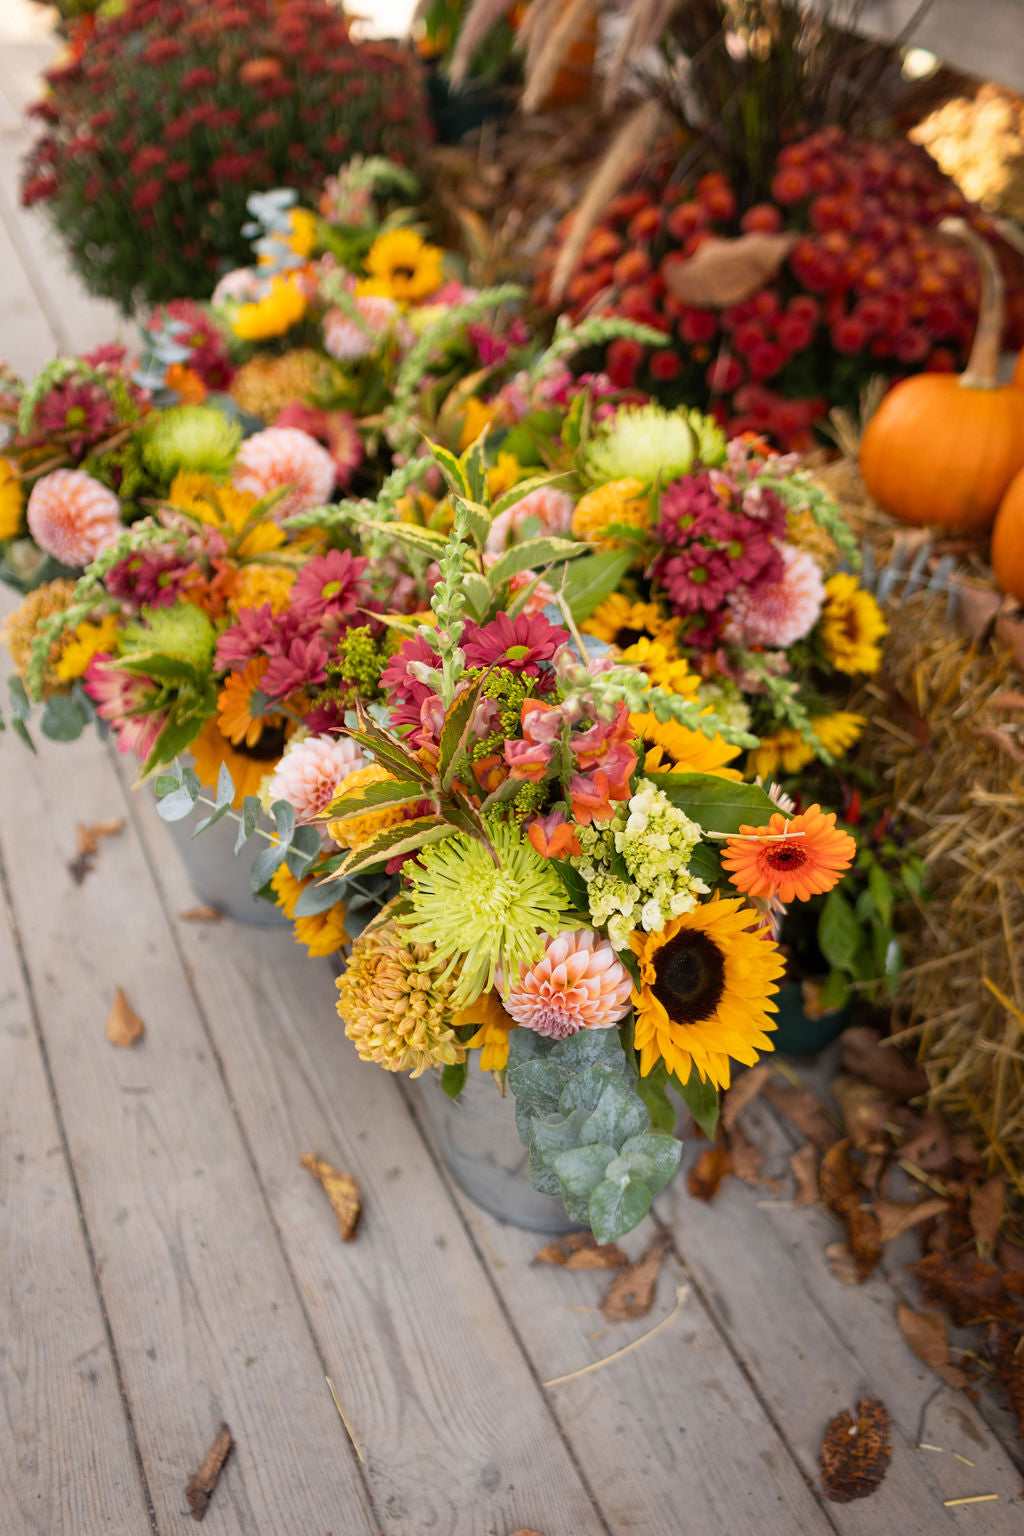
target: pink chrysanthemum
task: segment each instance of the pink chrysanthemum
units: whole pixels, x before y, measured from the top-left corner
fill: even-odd
[[[271,803],[282,798],[294,808],[298,823],[310,822],[323,813],[335,797],[337,788],[350,773],[367,766],[368,760],[352,740],[342,736],[311,736],[288,745],[269,783],[268,792]]]
[[[358,609],[368,595],[362,578],[368,563],[365,557],[355,557],[348,551],[329,550],[325,555],[315,557],[302,568],[292,588],[290,606],[302,621],[321,618],[327,612],[344,617],[354,617]]]
[[[538,532],[546,536],[560,536],[569,533],[575,502],[567,492],[544,485],[531,493],[493,519],[486,543],[486,553],[499,554],[505,550],[511,537],[518,537],[523,526],[529,520],[535,520],[539,525]]]
[[[134,608],[170,606],[181,599],[190,581],[197,573],[198,568],[195,562],[183,557],[175,547],[164,549],[154,549],[138,552],[120,561],[107,572],[104,583],[108,593]]]
[[[67,566],[86,566],[104,549],[114,542],[123,529],[118,498],[107,487],[81,471],[61,469],[52,472],[36,482],[30,495],[27,510],[28,526],[35,541],[43,550]]]
[[[241,608],[238,612],[235,623],[220,636],[215,655],[215,666],[217,670],[242,670],[249,661],[265,654],[277,641],[278,629],[272,607],[269,602],[255,608]]]
[[[585,1029],[611,1028],[620,1021],[628,1009],[632,985],[629,973],[617,958],[610,944],[587,929],[560,933],[547,941],[544,956],[530,967],[521,966],[519,981],[503,992],[503,1006],[518,1024],[544,1036],[561,1039]]]
[[[410,669],[413,662],[429,667],[437,666],[438,655],[420,633],[403,641],[397,652],[389,660],[381,675],[381,686],[388,701],[389,723],[394,730],[405,726],[420,727],[422,705],[434,695],[434,691],[427,683],[421,682]]]
[[[271,425],[275,427],[293,427],[305,432],[326,446],[334,462],[337,484],[344,489],[364,459],[364,449],[354,416],[344,410],[322,410],[294,400],[281,410]]]
[[[109,655],[99,654],[92,658],[83,679],[84,690],[96,705],[97,715],[112,726],[120,753],[134,752],[140,761],[145,761],[166,721],[165,713],[145,713],[157,697],[156,684],[148,677],[134,675],[120,669]]]
[[[542,614],[519,614],[513,621],[503,611],[482,627],[467,625],[461,642],[467,665],[471,667],[501,666],[515,673],[533,676],[539,675],[540,663],[551,661],[559,647],[569,642],[570,636],[566,630],[554,625]]]
[[[301,688],[322,686],[325,682],[328,653],[325,641],[320,634],[300,635],[293,638],[283,639],[276,654],[272,655],[268,668],[262,679],[262,689],[270,698],[283,698]]]
[[[335,483],[335,466],[329,453],[308,434],[298,429],[274,427],[257,433],[243,441],[236,457],[232,478],[236,489],[261,498],[282,487],[292,488],[273,508],[272,517],[279,524],[290,517],[323,504],[328,500]]]
[[[784,565],[779,580],[740,589],[730,595],[729,604],[731,617],[727,637],[746,645],[756,645],[784,649],[809,633],[820,615],[826,594],[820,569],[810,553],[782,543],[778,548]]]

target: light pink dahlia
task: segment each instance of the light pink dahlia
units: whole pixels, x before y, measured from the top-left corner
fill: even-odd
[[[326,352],[338,362],[351,362],[361,360],[373,351],[381,337],[393,331],[405,330],[397,303],[393,299],[379,295],[364,295],[354,298],[353,303],[360,319],[341,308],[331,308],[325,315],[323,321],[323,343]]]
[[[742,644],[784,649],[809,633],[820,616],[826,595],[820,569],[811,554],[784,543],[777,546],[783,561],[783,572],[777,580],[736,589],[728,598],[731,617],[727,637]]]
[[[118,498],[111,490],[82,471],[62,469],[51,472],[35,483],[28,501],[27,520],[31,533],[39,547],[68,567],[86,566],[104,549],[114,542],[123,529]]]
[[[285,800],[294,808],[298,823],[310,822],[323,813],[335,797],[338,787],[349,774],[368,765],[368,760],[354,743],[345,736],[312,736],[288,745],[269,782],[268,791],[270,801]]]
[[[565,931],[547,940],[544,956],[531,967],[521,966],[519,981],[503,993],[504,1007],[517,1023],[542,1035],[560,1040],[585,1028],[610,1028],[620,1021],[628,1009],[632,980],[607,940],[600,939],[592,930]]]
[[[273,427],[257,433],[242,442],[236,458],[232,476],[234,486],[239,490],[261,498],[282,487],[289,486],[292,490],[273,507],[272,518],[279,524],[290,517],[324,504],[335,486],[335,466],[330,454],[307,433],[297,428]]]
[[[569,533],[575,501],[567,492],[548,486],[543,486],[527,495],[493,519],[486,543],[486,553],[499,554],[505,550],[512,536],[519,537],[527,520],[535,520],[540,525],[533,532],[546,536],[560,536]]]

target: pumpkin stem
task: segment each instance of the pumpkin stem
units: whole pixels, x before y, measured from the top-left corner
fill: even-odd
[[[969,247],[978,264],[981,277],[981,293],[977,326],[966,370],[960,375],[959,382],[962,387],[992,389],[997,387],[998,365],[1003,336],[1005,309],[1003,278],[990,244],[962,217],[946,217],[938,225],[939,232],[959,238]]]

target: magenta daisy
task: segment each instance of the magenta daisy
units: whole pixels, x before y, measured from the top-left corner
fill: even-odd
[[[567,631],[550,623],[542,614],[520,614],[513,621],[502,611],[495,619],[480,627],[468,625],[461,644],[468,667],[499,665],[515,673],[538,676],[541,663],[550,661],[560,646],[568,643],[570,637]]]
[[[147,550],[128,556],[110,569],[103,581],[108,593],[137,608],[145,606],[156,608],[173,604],[183,596],[186,587],[197,571],[196,563],[184,560],[179,552],[173,548]]]
[[[659,565],[657,576],[674,610],[682,616],[702,611],[714,612],[737,584],[738,577],[724,550],[694,542],[676,553]]]
[[[300,616],[303,621],[321,617],[327,613],[353,618],[367,595],[363,575],[368,563],[365,557],[356,558],[348,551],[331,550],[327,554],[313,558],[301,570],[292,589],[290,604],[292,611]]]
[[[282,646],[272,658],[262,681],[262,689],[271,698],[282,698],[302,688],[322,685],[326,680],[328,653],[324,638],[320,634],[296,636]]]
[[[272,517],[279,524],[290,517],[324,504],[335,486],[335,467],[329,453],[307,433],[296,428],[274,427],[255,434],[242,442],[235,461],[232,478],[237,489],[261,498],[286,486],[290,490],[273,508]]]
[[[742,644],[784,649],[809,633],[820,616],[826,595],[823,579],[817,563],[809,553],[786,543],[777,547],[783,563],[782,573],[777,580],[742,588],[733,593],[728,600],[731,617],[726,637]]]
[[[276,644],[278,632],[272,608],[269,602],[257,608],[243,608],[239,610],[234,624],[219,637],[215,657],[215,665],[218,670],[242,670],[249,661],[263,655]]]
[[[349,774],[367,766],[367,759],[354,742],[344,736],[309,736],[300,741],[289,743],[269,783],[268,792],[270,803],[282,798],[295,809],[297,822],[310,822],[325,812],[336,795],[337,788]]]
[[[421,709],[424,702],[436,696],[433,688],[417,679],[410,669],[412,663],[420,663],[433,668],[438,664],[438,656],[422,635],[418,634],[403,642],[396,654],[389,660],[381,675],[381,687],[389,703],[389,721],[393,727],[413,726],[419,730],[421,723]]]
[[[590,929],[563,932],[547,940],[543,957],[531,966],[521,966],[519,981],[503,989],[503,1006],[518,1024],[544,1036],[561,1039],[585,1029],[604,1029],[616,1025],[628,1010],[633,981],[606,939],[601,939]]]
[[[104,549],[114,542],[123,529],[118,498],[107,487],[81,471],[62,469],[51,472],[35,483],[28,501],[27,518],[30,531],[39,547],[68,567],[86,566]]]

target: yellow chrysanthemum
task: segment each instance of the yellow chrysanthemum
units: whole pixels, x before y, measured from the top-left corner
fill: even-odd
[[[493,500],[498,498],[525,476],[526,472],[514,453],[500,450],[497,456],[497,463],[487,471],[487,482],[489,494]]]
[[[233,328],[235,335],[245,341],[259,341],[283,335],[305,317],[307,300],[294,275],[276,275],[271,280],[270,291],[257,301],[241,305],[234,319]]]
[[[0,542],[15,538],[22,530],[24,495],[14,467],[10,460],[0,457]]]
[[[725,766],[739,755],[740,749],[728,743],[719,735],[710,738],[675,721],[660,722],[653,714],[635,714],[630,716],[631,726],[647,745],[645,760],[645,772],[685,772],[706,773],[734,781],[740,780],[742,776],[738,770]]]
[[[882,654],[879,643],[888,627],[874,596],[860,587],[855,576],[839,572],[825,583],[826,600],[821,623],[822,640],[829,659],[838,671],[849,675],[876,672],[881,663]]]
[[[501,407],[497,401],[484,402],[474,395],[466,401],[462,429],[459,442],[459,451],[463,452],[477,440],[485,428],[497,420]]]
[[[616,548],[622,541],[606,531],[612,524],[622,524],[644,531],[650,524],[649,504],[641,482],[633,478],[623,478],[606,483],[586,493],[576,505],[572,519],[572,532],[577,538],[590,541],[606,548]]]
[[[113,650],[118,627],[117,615],[106,615],[97,625],[85,620],[75,628],[74,637],[64,649],[55,667],[57,677],[63,682],[71,682],[84,675],[94,655]]]
[[[644,672],[652,686],[680,695],[690,700],[696,698],[701,682],[700,676],[691,670],[687,661],[679,656],[667,632],[660,639],[651,639],[645,636],[622,649],[622,660]]]
[[[752,1066],[759,1052],[775,1049],[766,1032],[777,1026],[767,1015],[777,1008],[769,999],[785,966],[777,947],[762,928],[762,917],[741,900],[715,898],[674,919],[662,931],[649,935],[636,930],[630,940],[640,970],[640,985],[632,991],[636,1014],[634,1040],[640,1055],[640,1074],[647,1076],[660,1059],[685,1084],[695,1069],[701,1081],[723,1089],[730,1085],[731,1059]]]
[[[667,619],[655,603],[634,601],[620,593],[613,593],[599,605],[581,625],[582,631],[623,650],[642,638],[659,639],[665,636],[669,644],[674,643],[675,621]]]
[[[385,285],[383,292],[400,303],[416,303],[428,297],[441,286],[443,279],[442,265],[444,253],[439,247],[427,243],[413,230],[401,228],[383,232],[375,239],[365,259],[365,267],[370,281]],[[357,284],[357,295],[366,292],[365,283]]]
[[[269,603],[272,613],[276,614],[285,610],[289,605],[291,591],[297,573],[287,566],[276,564],[255,564],[246,565],[240,573],[238,585],[228,605],[231,612],[235,614],[242,608],[256,608]]]
[[[392,920],[362,934],[354,943],[347,967],[336,983],[339,995],[336,1009],[360,1057],[393,1072],[408,1072],[415,1078],[432,1065],[457,1065],[465,1060],[465,1049],[453,1032],[451,995],[457,981],[445,969],[430,945],[411,942]]]
[[[329,361],[311,348],[293,348],[279,356],[256,355],[243,364],[234,376],[229,389],[230,396],[244,411],[269,423],[289,404],[297,400],[307,402],[314,398],[329,377]]]
[[[329,836],[342,847],[352,849],[362,846],[379,832],[404,820],[402,807],[383,806],[369,811],[364,815],[329,821],[327,828]],[[360,797],[360,791],[371,784],[395,780],[394,775],[377,763],[371,763],[367,767],[355,770],[347,776],[337,788],[335,800]]]
[[[246,558],[273,551],[286,542],[286,534],[269,519],[254,523],[238,542],[238,537],[257,503],[257,498],[228,484],[219,483],[209,476],[195,473],[179,472],[172,481],[168,494],[168,504],[187,512],[206,524],[217,527],[235,543],[235,553]]]
[[[69,607],[73,599],[76,583],[72,580],[64,578],[41,584],[27,594],[17,608],[7,616],[0,628],[0,637],[7,646],[17,673],[25,682],[30,662],[33,642],[44,620]],[[63,638],[53,642],[42,676],[41,695],[44,699],[61,688],[61,683],[55,669],[65,646]]]
[[[453,1014],[453,1026],[457,1028],[475,1024],[479,1026],[473,1036],[465,1042],[467,1049],[480,1049],[479,1067],[484,1071],[499,1071],[507,1066],[509,1050],[509,1031],[519,1026],[504,1009],[497,991],[491,990],[483,994],[471,1004]]]

